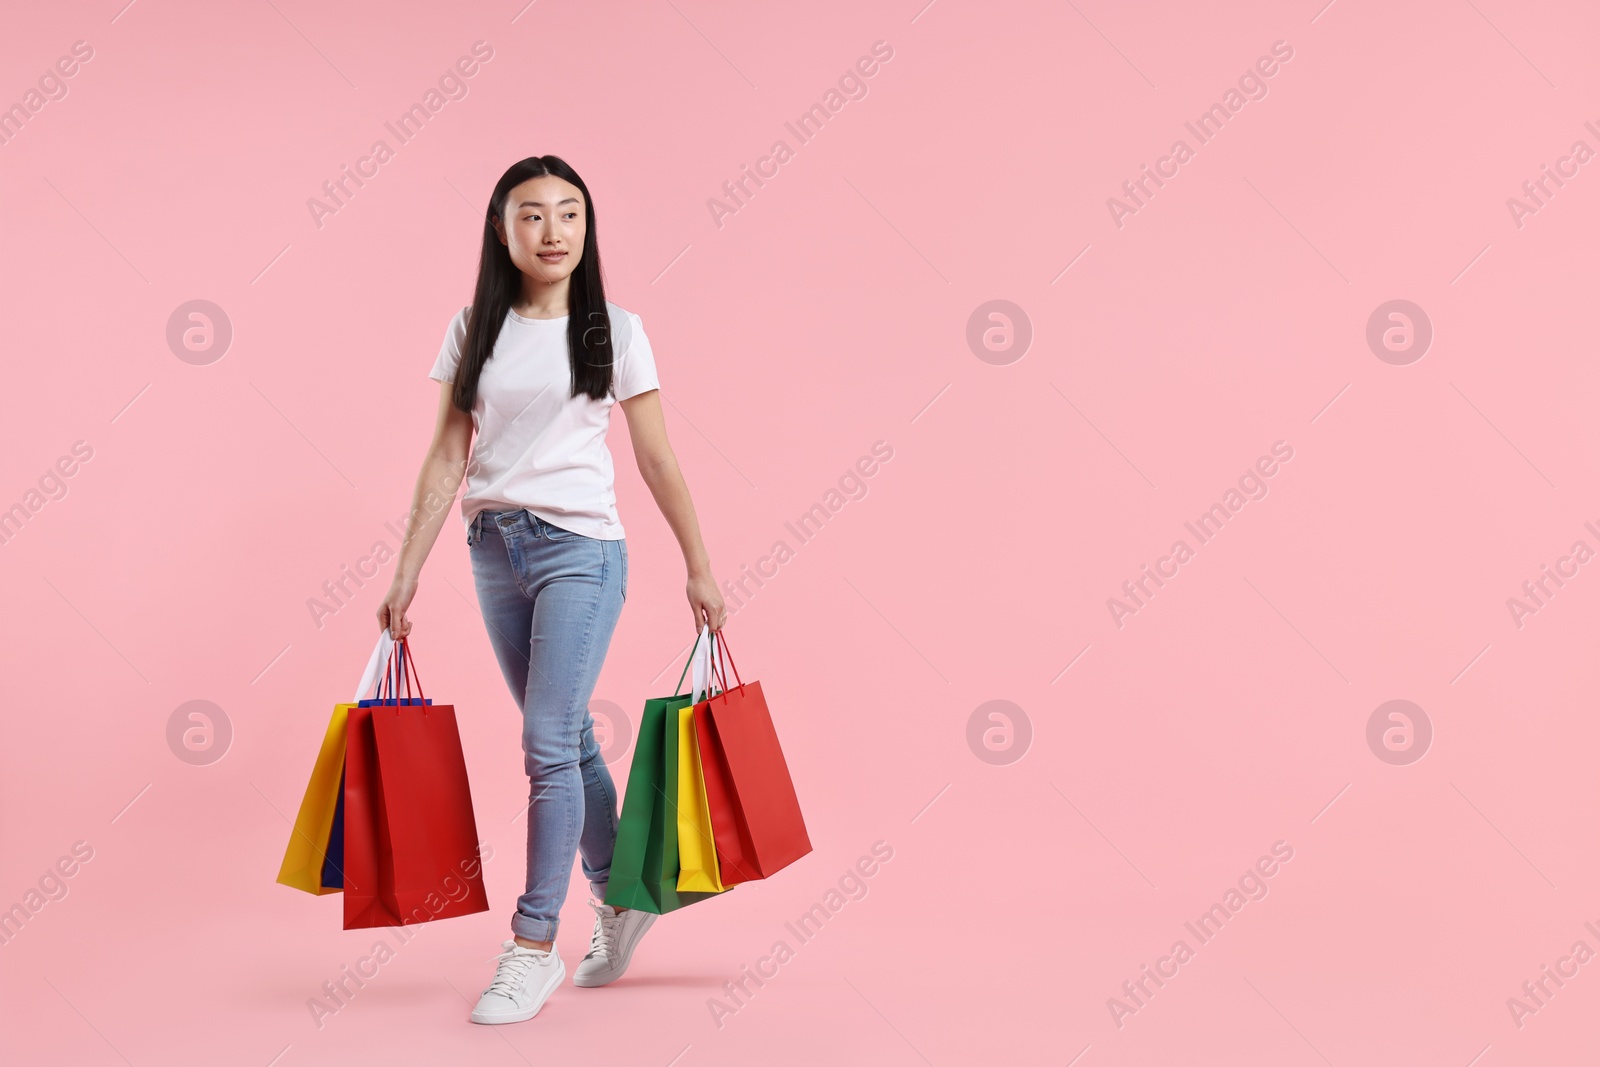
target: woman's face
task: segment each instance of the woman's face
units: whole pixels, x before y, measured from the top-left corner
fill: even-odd
[[[518,269],[546,284],[556,283],[570,276],[581,258],[586,234],[586,213],[581,190],[568,182],[551,174],[523,182],[510,190],[503,219],[497,220],[496,229],[514,264]]]

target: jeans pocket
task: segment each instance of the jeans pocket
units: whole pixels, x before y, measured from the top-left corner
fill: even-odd
[[[555,525],[543,520],[544,537],[549,541],[555,543],[585,539],[585,535],[568,530]]]

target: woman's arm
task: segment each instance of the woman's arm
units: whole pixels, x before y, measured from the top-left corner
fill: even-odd
[[[377,612],[380,628],[388,628],[395,639],[406,637],[412,626],[405,613],[416,592],[422,567],[449,515],[467,466],[473,430],[472,415],[455,407],[452,401],[453,383],[441,383],[440,399],[434,435],[419,473],[392,584]]]
[[[637,465],[659,508],[675,535],[682,551],[688,575],[686,594],[693,614],[696,633],[706,624],[713,632],[720,631],[726,620],[726,609],[713,575],[690,494],[667,437],[658,389],[653,389],[620,402],[627,419]]]

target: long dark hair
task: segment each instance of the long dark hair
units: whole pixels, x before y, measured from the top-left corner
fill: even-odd
[[[453,404],[461,410],[470,412],[475,404],[480,376],[492,352],[509,310],[521,293],[521,274],[495,229],[495,220],[503,220],[511,189],[531,179],[553,174],[582,191],[586,218],[584,245],[579,263],[570,280],[567,336],[571,375],[571,398],[583,394],[597,400],[604,398],[612,386],[614,360],[611,319],[604,291],[593,200],[583,179],[561,157],[547,155],[524,158],[511,166],[496,183],[485,214],[479,267],[461,358],[454,383]]]

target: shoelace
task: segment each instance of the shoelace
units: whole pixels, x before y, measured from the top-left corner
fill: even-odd
[[[585,958],[609,957],[611,948],[615,944],[617,929],[623,917],[620,913],[613,917],[605,915],[597,906],[596,910],[597,922],[591,938],[591,949]]]
[[[537,961],[531,950],[527,950],[513,944],[514,946],[490,959],[498,961],[496,973],[485,993],[497,993],[511,998],[522,986],[528,973]]]

